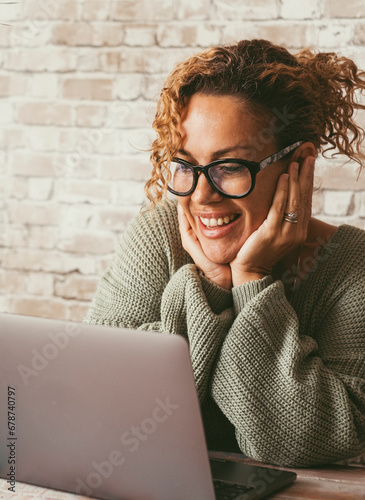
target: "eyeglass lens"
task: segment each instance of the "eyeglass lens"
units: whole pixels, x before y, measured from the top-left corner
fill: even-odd
[[[250,190],[252,181],[249,170],[244,165],[237,163],[231,162],[213,166],[209,168],[208,174],[214,186],[227,195],[239,196],[245,194]],[[178,193],[183,194],[188,193],[194,185],[194,173],[193,168],[173,160],[170,165],[171,179],[168,186]]]

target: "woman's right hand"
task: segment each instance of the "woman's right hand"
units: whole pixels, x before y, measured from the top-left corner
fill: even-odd
[[[197,267],[201,270],[208,279],[226,290],[231,290],[232,286],[232,278],[230,264],[217,264],[209,260],[205,254],[198,239],[191,226],[180,204],[178,204],[178,217],[181,236],[183,247],[189,253]]]

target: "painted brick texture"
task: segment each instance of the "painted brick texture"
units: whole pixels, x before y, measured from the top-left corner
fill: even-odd
[[[359,66],[365,69],[365,2],[361,0],[346,2],[342,0],[137,0],[25,0],[13,5],[0,4],[0,72],[0,311],[81,321],[85,315],[99,278],[107,267],[123,232],[145,201],[143,188],[150,171],[148,149],[154,137],[151,127],[157,98],[164,79],[175,63],[189,55],[213,44],[228,43],[243,38],[263,37],[295,51],[307,45],[351,56]],[[340,159],[329,161],[322,158],[318,163],[312,212],[319,218],[334,224],[348,223],[365,229],[365,171],[356,182],[357,173],[355,165],[342,166]],[[365,125],[365,116],[358,117]]]

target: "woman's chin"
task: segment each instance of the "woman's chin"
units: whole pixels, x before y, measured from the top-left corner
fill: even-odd
[[[203,250],[208,259],[212,262],[218,265],[223,265],[228,264],[234,260],[236,253],[232,250],[234,249],[229,249],[209,248],[204,248],[203,246]]]

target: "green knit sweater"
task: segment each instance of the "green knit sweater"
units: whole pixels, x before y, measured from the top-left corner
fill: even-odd
[[[226,291],[205,278],[182,247],[175,203],[168,202],[144,213],[131,223],[107,272],[101,280],[85,322],[180,334],[189,341],[191,358],[209,449],[241,452],[257,460],[281,465],[303,467],[338,461],[359,455],[365,448],[365,232],[349,225],[340,226],[324,248],[317,262],[293,294],[291,303],[287,300],[282,281],[273,281],[271,276]]]

